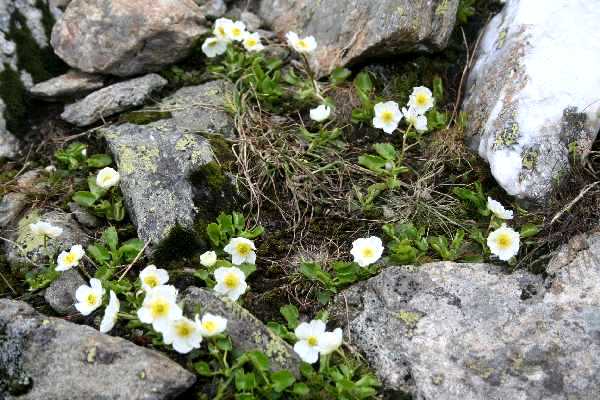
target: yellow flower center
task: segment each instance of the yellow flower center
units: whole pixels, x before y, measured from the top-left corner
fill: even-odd
[[[168,314],[169,308],[169,304],[163,299],[157,299],[150,305],[151,313],[152,317],[155,319],[166,316]]]
[[[224,279],[224,283],[227,288],[232,289],[236,288],[239,284],[239,279],[237,275],[233,273],[230,273],[226,275]]]
[[[393,113],[390,111],[384,111],[383,113],[382,111],[381,117],[382,121],[387,124],[392,123],[394,118]]]
[[[219,34],[224,36],[226,33],[224,27],[220,26],[222,27],[217,28],[217,30],[219,33]]]
[[[511,246],[512,242],[510,235],[506,233],[502,233],[497,237],[497,242],[498,246],[502,249],[507,249]]]
[[[236,37],[240,36],[242,32],[240,31],[242,30],[236,27],[232,29],[232,34],[235,38]]]
[[[252,248],[250,244],[243,242],[236,244],[236,250],[239,255],[244,257],[248,255],[249,255],[252,250]]]
[[[105,175],[101,177],[101,181],[104,183],[106,183],[112,178],[108,175]]]
[[[419,106],[426,106],[428,102],[428,96],[424,93],[420,93],[416,95],[416,104]]]
[[[76,262],[76,256],[74,253],[70,252],[65,256],[65,263],[70,264],[72,264]]]
[[[308,44],[304,39],[300,39],[298,42],[298,47],[305,49],[308,48]]]
[[[253,38],[250,38],[246,39],[246,46],[249,47],[253,47],[257,45],[257,41]]]
[[[159,282],[158,278],[154,275],[150,275],[144,278],[144,283],[151,288],[158,286]]]
[[[181,337],[189,337],[193,332],[193,328],[190,324],[185,321],[178,323],[175,326],[175,330],[178,336]]]
[[[92,293],[89,293],[86,298],[86,302],[89,306],[93,306],[95,305],[97,301],[97,297],[96,294]]]
[[[313,336],[309,336],[309,339],[308,337],[307,341],[309,345],[309,346],[313,347],[318,345],[318,341],[317,337]]]
[[[373,257],[374,253],[374,249],[370,247],[365,247],[367,248],[363,248],[362,253],[363,257],[364,257],[368,258]]]
[[[209,320],[202,323],[202,327],[209,333],[211,333],[215,331],[216,329],[216,325],[214,321]]]
[[[208,43],[209,48],[210,47],[214,47],[216,46],[218,42],[216,41],[212,41]]]

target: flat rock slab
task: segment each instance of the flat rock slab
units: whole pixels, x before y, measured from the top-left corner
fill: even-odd
[[[236,303],[209,290],[195,287],[191,287],[182,292],[182,299],[184,306],[184,311],[188,317],[192,318],[197,314],[202,315],[207,312],[224,317],[228,320],[227,327],[227,332],[230,336],[234,346],[238,350],[243,352],[259,350],[265,353],[271,361],[271,367],[273,371],[284,369],[288,370],[298,375],[298,368],[300,364],[300,360],[291,347],[248,311]]]
[[[489,23],[482,38],[475,64],[469,76],[463,108],[468,114],[467,138],[470,146],[489,162],[492,173],[500,185],[510,194],[520,198],[543,202],[564,173],[569,169],[569,152],[574,151],[584,155],[588,153],[600,127],[600,103],[597,96],[600,91],[600,76],[597,72],[597,66],[600,62],[600,34],[597,23],[600,18],[600,5],[584,0],[531,0],[527,1],[507,0],[502,12]]]
[[[354,286],[337,296],[334,311],[336,318],[349,323],[351,343],[362,351],[387,388],[408,393],[421,400],[542,399],[596,399],[600,390],[600,252],[600,233],[579,238],[551,262],[554,275],[546,280],[523,271],[505,274],[500,267],[483,264],[434,263],[416,267],[390,267],[376,277]]]
[[[44,317],[26,303],[0,298],[0,391],[6,400],[38,400],[58,399],[81,400],[97,399],[128,400],[150,400],[173,399],[194,384],[195,376],[162,354],[135,345],[123,339],[102,334],[90,327],[77,325],[60,319]]]
[[[447,44],[455,24],[458,0],[382,0],[376,1],[354,0],[329,0],[325,1],[303,0],[260,0],[258,13],[273,30],[282,35],[290,31],[295,31],[300,34],[315,36],[318,46],[311,63],[320,76],[327,74],[337,67],[359,62],[371,57],[389,56],[419,50],[429,51],[443,49]]]
[[[74,306],[76,302],[75,293],[78,288],[82,285],[87,285],[87,283],[81,276],[76,268],[74,268],[60,273],[59,277],[54,281],[50,285],[44,292],[44,298],[50,307],[56,312],[61,315],[73,314],[78,313]]]
[[[63,16],[53,28],[51,42],[56,54],[73,67],[86,72],[117,75],[123,77],[156,71],[187,56],[190,49],[198,38],[209,30],[203,25],[205,20],[200,9],[193,0],[164,0],[148,2],[148,0],[73,0],[68,6]]]
[[[166,80],[156,74],[149,74],[142,77],[120,82],[99,90],[72,104],[66,106],[61,116],[62,119],[70,123],[81,127],[90,125],[104,118],[135,107],[143,105],[150,97],[152,93],[161,89],[167,84]]]
[[[73,70],[64,74],[46,81],[38,83],[29,89],[30,94],[41,99],[52,101],[59,100],[71,97],[80,96],[101,88],[104,86],[104,77],[97,75]]]

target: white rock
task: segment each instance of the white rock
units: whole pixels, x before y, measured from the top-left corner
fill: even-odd
[[[503,11],[491,21],[482,38],[476,63],[469,77],[464,108],[469,115],[467,134],[469,143],[489,163],[494,177],[508,193],[519,198],[541,200],[547,197],[557,179],[569,168],[569,147],[576,145],[582,153],[588,151],[600,127],[600,75],[597,70],[600,63],[600,2],[583,0],[507,0]]]

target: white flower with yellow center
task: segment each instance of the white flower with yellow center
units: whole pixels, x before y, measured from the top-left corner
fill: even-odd
[[[342,331],[339,327],[330,332],[325,332],[321,335],[320,339],[319,350],[321,355],[326,355],[330,354],[335,351],[342,345],[343,339]]]
[[[106,308],[105,307],[105,312],[100,324],[99,332],[105,333],[109,332],[113,328],[117,321],[118,317],[118,313],[120,309],[120,303],[115,293],[111,290],[109,294],[109,302]]]
[[[162,333],[164,343],[170,345],[179,353],[186,354],[196,348],[199,348],[202,341],[202,336],[198,324],[185,317],[181,316],[170,321],[169,321]]]
[[[108,189],[118,184],[120,180],[120,175],[117,171],[110,167],[106,167],[98,172],[96,179],[96,184],[100,187],[104,189]]]
[[[487,206],[488,210],[489,210],[498,218],[505,220],[509,220],[513,219],[513,211],[505,209],[503,205],[499,202],[495,200],[488,196]]]
[[[300,38],[295,32],[287,32],[286,37],[289,46],[293,48],[297,52],[306,54],[311,53],[317,48],[317,42],[313,36],[309,36],[304,38]]]
[[[198,325],[201,333],[203,337],[212,337],[221,333],[225,331],[227,326],[227,319],[220,316],[214,315],[210,313],[203,314],[202,320],[198,320],[198,316],[196,316],[196,322]]]
[[[202,50],[205,55],[209,58],[214,58],[225,53],[227,49],[227,41],[213,37],[210,37],[205,40],[202,46]]]
[[[103,289],[100,281],[93,277],[90,281],[90,286],[82,285],[76,290],[75,295],[77,302],[74,307],[83,315],[86,316],[90,314],[99,307],[102,305],[102,298],[105,290]]]
[[[244,263],[255,264],[256,260],[255,246],[252,240],[240,237],[236,237],[231,239],[229,243],[223,248],[225,252],[231,255],[232,259],[232,263],[235,265],[239,265]]]
[[[232,23],[225,26],[225,31],[226,35],[229,40],[234,41],[240,42],[244,40],[246,32],[246,27],[244,23],[240,21],[237,21]]]
[[[310,118],[316,122],[320,122],[324,121],[329,118],[331,111],[330,107],[329,107],[325,105],[321,105],[311,110],[310,111]]]
[[[142,288],[146,291],[153,289],[168,282],[169,278],[168,272],[163,269],[159,269],[154,265],[149,265],[141,271],[139,277],[141,282]]]
[[[60,272],[68,270],[78,265],[81,259],[85,254],[82,245],[75,245],[71,247],[69,251],[62,251],[57,258],[57,264],[55,270]]]
[[[47,222],[43,221],[39,221],[29,225],[31,232],[36,236],[45,236],[50,238],[55,239],[61,235],[63,231],[62,227],[55,226]]]
[[[426,116],[417,113],[414,108],[410,107],[409,109],[403,107],[402,112],[406,122],[414,127],[417,132],[421,133],[427,131],[428,127],[427,125],[428,121]]]
[[[410,96],[408,106],[412,108],[419,114],[423,115],[433,107],[434,103],[434,99],[431,90],[426,87],[421,86],[413,88],[413,92]]]
[[[233,301],[235,301],[247,290],[247,285],[245,275],[243,271],[236,267],[220,267],[213,272],[217,283],[214,288],[216,292],[226,296]]]
[[[326,324],[322,321],[318,320],[314,320],[309,323],[303,322],[295,328],[295,334],[298,340],[294,346],[294,350],[300,357],[304,361],[311,364],[315,363],[318,359],[318,355],[319,355],[322,336],[325,332]]]
[[[261,39],[259,33],[252,33],[246,32],[242,43],[244,47],[247,51],[254,52],[259,52],[263,50],[265,46],[261,43]]]
[[[351,250],[355,262],[361,267],[365,267],[374,263],[379,260],[383,253],[384,248],[381,239],[375,236],[372,236],[368,238],[361,238],[357,239],[353,242],[353,246]]]
[[[182,310],[176,303],[177,293],[177,289],[170,285],[162,285],[154,288],[146,293],[142,306],[137,312],[138,319],[143,323],[152,324],[154,330],[162,333],[168,327],[169,321],[182,317]]]
[[[399,124],[402,119],[402,114],[397,103],[392,101],[385,102],[376,104],[374,108],[375,116],[373,120],[373,126],[378,129],[382,129],[386,134],[391,134],[397,129]]]
[[[506,261],[517,255],[520,245],[520,234],[512,229],[506,226],[506,224],[502,224],[502,226],[496,230],[490,233],[487,239],[487,244],[491,252],[501,260]]]
[[[211,267],[215,264],[217,260],[217,256],[216,252],[212,251],[207,251],[200,256],[200,264],[206,267]]]
[[[217,39],[221,40],[226,41],[228,40],[227,33],[227,28],[228,26],[233,24],[233,21],[229,19],[225,18],[220,18],[215,21],[215,23],[213,33]]]

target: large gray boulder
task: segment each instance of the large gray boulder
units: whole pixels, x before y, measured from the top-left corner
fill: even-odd
[[[298,375],[298,368],[301,361],[289,345],[249,312],[238,304],[209,290],[195,287],[191,287],[182,292],[182,301],[184,305],[184,313],[192,319],[197,313],[201,316],[206,312],[221,316],[227,319],[227,331],[235,348],[241,352],[245,352],[258,350],[263,352],[270,358],[272,371],[284,369],[288,370]]]
[[[600,61],[600,32],[597,28],[600,12],[598,4],[583,0],[524,1],[507,0],[502,12],[489,23],[482,38],[475,64],[468,79],[464,109],[468,114],[467,138],[470,144],[490,165],[492,173],[500,185],[510,194],[519,198],[544,201],[558,180],[569,168],[569,152],[575,152],[584,156],[588,153],[600,127],[600,103],[597,96],[600,91],[600,77],[595,67]]]
[[[600,242],[600,232],[574,239],[550,264],[550,277],[545,280],[521,270],[508,274],[501,267],[483,264],[434,263],[416,267],[390,267],[374,278],[354,286],[338,295],[334,309],[338,319],[349,323],[351,343],[363,352],[388,389],[410,393],[418,400],[541,399],[596,399],[600,390]]]
[[[158,91],[166,85],[167,81],[157,74],[149,74],[142,77],[132,79],[114,84],[99,90],[72,104],[66,106],[61,116],[62,119],[70,123],[81,127],[90,125],[105,118],[126,110],[142,105],[149,99],[153,92]]]
[[[200,36],[209,30],[203,25],[205,21],[200,9],[193,0],[165,0],[149,2],[145,0],[73,0],[68,6],[61,20],[57,22],[52,32],[52,45],[56,53],[68,64],[85,72],[111,74],[124,77],[158,70],[187,56],[189,50]]]
[[[160,353],[137,346],[123,339],[102,334],[91,327],[77,325],[61,319],[44,317],[26,303],[0,298],[0,398],[7,400],[48,400],[53,399],[86,400],[91,399],[132,400],[152,400],[173,399],[194,384],[195,376]]]
[[[337,67],[362,61],[369,57],[390,56],[417,50],[435,51],[444,48],[447,44],[455,24],[458,0],[385,0],[375,1],[353,0],[332,0],[324,1],[302,0],[259,0],[258,13],[271,28],[282,35],[289,31],[295,31],[301,35],[314,35],[319,45],[314,55],[310,57],[312,65],[320,75],[327,74]]]
[[[59,76],[37,84],[28,89],[32,96],[49,101],[62,100],[66,98],[75,97],[87,94],[104,86],[104,78],[98,75],[90,74],[74,70],[68,72]]]

